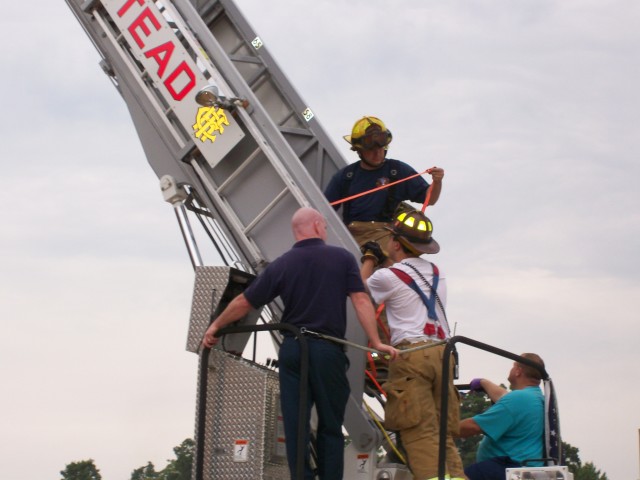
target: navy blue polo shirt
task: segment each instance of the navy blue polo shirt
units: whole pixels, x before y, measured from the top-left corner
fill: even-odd
[[[267,304],[279,296],[285,306],[282,321],[293,325],[340,338],[344,338],[346,327],[346,300],[349,293],[365,291],[361,278],[357,262],[352,254],[343,248],[329,245],[319,238],[313,238],[296,242],[292,248],[274,261],[256,278],[244,292],[245,297],[254,308]]]

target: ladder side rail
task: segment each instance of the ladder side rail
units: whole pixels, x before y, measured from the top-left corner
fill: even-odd
[[[234,95],[248,99],[251,106],[250,111],[239,110],[238,115],[243,117],[244,123],[256,137],[266,144],[265,152],[274,154],[285,169],[282,173],[283,178],[287,179],[298,187],[295,192],[304,192],[300,202],[304,206],[312,206],[325,215],[332,228],[332,232],[342,246],[356,254],[356,245],[347,229],[335,214],[334,208],[329,205],[320,188],[300,162],[297,156],[278,129],[219,44],[213,36],[209,35],[209,30],[200,17],[191,7],[187,0],[174,0],[174,5],[198,37],[201,43],[216,66],[222,73],[228,84],[235,86]],[[339,221],[334,223],[334,217]]]
[[[304,122],[308,129],[318,141],[335,171],[339,170],[348,164],[315,116],[310,120],[306,119],[303,112],[310,108],[298,93],[270,53],[267,45],[263,45],[256,53],[262,60],[268,69],[272,78],[279,87],[280,92],[289,102],[292,110],[300,121]],[[246,39],[252,39],[258,36],[237,6],[232,0],[220,0],[230,18],[237,26]],[[316,178],[321,188],[325,186],[328,179]]]
[[[233,1],[223,0],[219,2],[223,7],[225,16],[232,24],[251,53],[253,62],[259,62],[264,66],[257,75],[261,82],[269,81],[284,101],[284,106],[290,113],[288,117],[295,116],[297,128],[288,127],[285,123],[278,125],[284,137],[293,145],[294,140],[302,135],[307,135],[315,140],[317,146],[315,154],[310,153],[305,156],[305,160],[310,161],[309,172],[319,186],[324,188],[333,174],[348,163],[339,152],[322,127],[310,108],[296,91],[282,71],[264,43],[258,41],[259,37],[242,14]],[[211,33],[215,36],[212,26],[207,25]],[[234,64],[241,60],[234,60],[233,55],[231,59]],[[301,159],[304,152],[297,152]],[[200,11],[208,10],[204,5]],[[245,62],[249,60],[244,58],[240,61]],[[244,79],[249,82],[249,78]]]

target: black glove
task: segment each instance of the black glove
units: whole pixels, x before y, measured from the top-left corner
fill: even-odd
[[[362,263],[366,257],[374,258],[376,265],[382,264],[387,258],[382,249],[378,243],[374,241],[368,241],[360,247],[360,249],[363,255],[361,261]]]

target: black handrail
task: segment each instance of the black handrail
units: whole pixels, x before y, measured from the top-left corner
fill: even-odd
[[[300,377],[298,423],[298,432],[296,458],[296,478],[300,479],[304,478],[305,454],[307,389],[309,364],[307,340],[296,326],[284,323],[244,326],[231,326],[220,329],[215,336],[219,337],[226,334],[266,331],[288,331],[299,341],[300,349]],[[206,423],[207,379],[207,368],[210,349],[204,348],[200,356],[200,362],[198,416],[196,452],[196,463],[195,480],[204,480],[204,446]]]
[[[448,430],[447,425],[450,364],[450,356],[454,352],[456,343],[463,343],[471,346],[515,361],[536,368],[541,374],[544,381],[550,377],[543,366],[531,360],[512,353],[463,336],[454,336],[447,341],[443,356],[442,384],[441,399],[438,466],[438,480],[445,480],[446,454],[446,442]]]

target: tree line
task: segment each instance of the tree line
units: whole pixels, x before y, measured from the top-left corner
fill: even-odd
[[[189,438],[184,440],[181,444],[173,448],[175,458],[169,460],[165,468],[158,470],[152,462],[148,461],[146,465],[134,469],[131,474],[130,480],[191,480],[192,476],[192,469],[195,447],[195,442]],[[102,476],[93,459],[69,463],[64,470],[60,472],[61,476],[61,480],[102,480]]]
[[[195,446],[193,439],[186,439],[173,449],[176,458],[168,460],[167,466],[158,471],[152,462],[148,461],[146,465],[133,469],[129,480],[191,480]],[[582,462],[579,455],[579,449],[563,441],[562,448],[564,460],[562,464],[567,466],[574,476],[574,480],[609,480],[606,473],[602,472],[591,462]],[[102,477],[93,459],[69,463],[61,473],[61,480],[102,480]],[[471,417],[487,409],[492,402],[484,395],[468,393],[461,393],[461,419]],[[463,463],[466,466],[474,462],[480,436],[459,439],[457,443]]]

